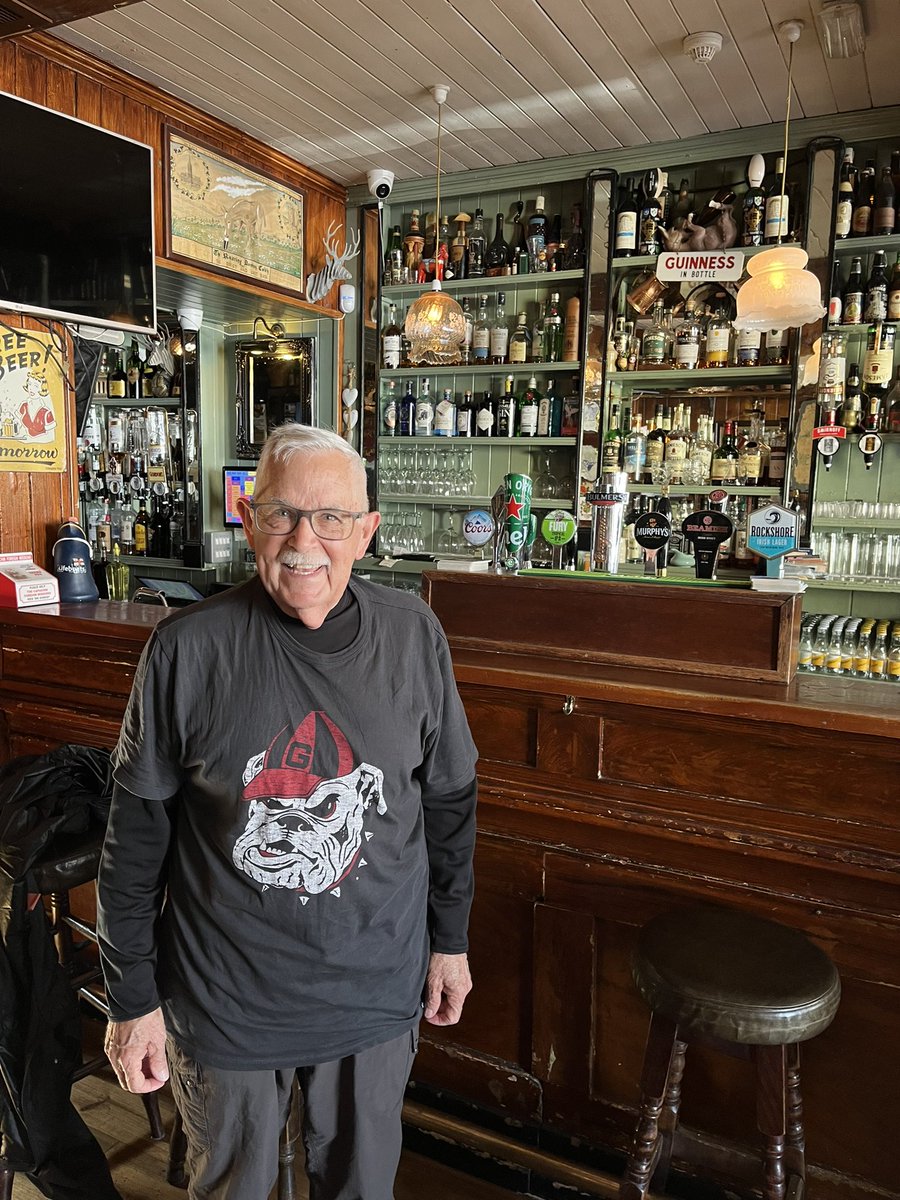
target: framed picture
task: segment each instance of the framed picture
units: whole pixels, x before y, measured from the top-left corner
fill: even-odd
[[[304,248],[305,193],[244,165],[182,132],[166,127],[165,217],[166,253],[174,259],[301,296],[305,285]]]

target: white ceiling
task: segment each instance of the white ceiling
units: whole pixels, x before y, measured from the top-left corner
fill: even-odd
[[[359,183],[371,167],[388,168],[400,179],[433,175],[437,111],[429,87],[442,80],[451,86],[443,112],[442,169],[450,172],[670,140],[784,120],[787,46],[776,36],[779,22],[800,17],[807,25],[795,49],[793,116],[817,116],[900,103],[900,74],[896,53],[900,0],[862,0],[868,38],[865,56],[836,62],[824,58],[813,17],[822,0],[414,0],[141,0],[125,8],[56,28],[53,34],[167,91],[345,184]],[[684,35],[709,29],[723,34],[723,47],[710,66],[695,64],[681,52]]]

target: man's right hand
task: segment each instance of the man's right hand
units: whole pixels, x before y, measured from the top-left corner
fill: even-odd
[[[165,1051],[166,1034],[162,1010],[159,1008],[139,1018],[121,1021],[109,1021],[104,1048],[121,1086],[130,1093],[145,1093],[157,1090],[164,1086],[169,1077]]]

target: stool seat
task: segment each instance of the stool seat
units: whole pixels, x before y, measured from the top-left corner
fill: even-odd
[[[37,860],[32,869],[37,891],[44,894],[70,890],[96,879],[104,837],[104,829],[95,827],[83,833],[58,835],[54,839],[51,851]]]
[[[831,960],[803,934],[786,926],[743,912],[701,906],[661,913],[642,929],[633,965],[635,984],[652,1011],[666,1015],[687,1031],[731,1042],[756,1045],[781,1045],[809,1040],[827,1027],[836,1013],[840,998],[840,978]]]

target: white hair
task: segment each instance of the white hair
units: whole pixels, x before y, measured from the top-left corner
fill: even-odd
[[[275,427],[266,438],[260,456],[257,468],[256,490],[261,491],[262,482],[275,465],[285,465],[296,456],[310,456],[335,452],[343,454],[353,467],[363,495],[367,494],[365,465],[364,461],[354,448],[334,431],[293,422],[288,422]]]

